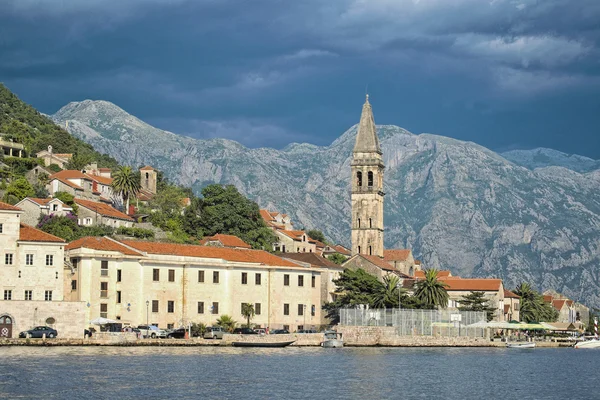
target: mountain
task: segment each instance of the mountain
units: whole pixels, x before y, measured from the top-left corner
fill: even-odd
[[[594,160],[590,158],[573,154],[567,154],[556,150],[545,148],[538,148],[530,150],[513,150],[501,153],[503,157],[512,162],[532,170],[552,166],[560,166],[581,173],[589,172],[600,169],[600,160]]]
[[[553,288],[572,298],[594,306],[600,306],[599,286],[600,236],[600,169],[582,173],[559,165],[532,170],[519,165],[479,145],[430,134],[416,135],[396,126],[379,126],[378,131],[386,165],[385,186],[385,243],[387,248],[410,247],[425,266],[449,269],[460,276],[501,277],[510,288],[526,280],[541,289]],[[234,184],[243,193],[265,207],[290,214],[298,227],[322,229],[329,238],[348,245],[350,234],[350,159],[357,127],[351,128],[329,146],[321,147],[308,144],[292,144],[282,150],[266,148],[249,149],[234,141],[219,139],[197,140],[156,129],[108,102],[87,100],[79,103],[70,103],[52,117],[73,134],[124,163],[133,165],[150,164],[163,171],[171,179],[196,190],[209,183]]]

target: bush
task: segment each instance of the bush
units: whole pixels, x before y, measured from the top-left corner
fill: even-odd
[[[153,239],[155,235],[154,231],[147,229],[140,228],[136,227],[119,227],[116,232],[117,234],[121,235],[132,236],[136,238],[145,239]]]

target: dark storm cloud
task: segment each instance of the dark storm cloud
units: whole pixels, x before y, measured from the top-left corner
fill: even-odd
[[[0,78],[25,99],[45,112],[53,112],[67,102],[89,98],[111,100],[131,113],[162,128],[199,137],[224,136],[251,146],[283,146],[293,140],[327,144],[357,120],[366,85],[372,94],[377,122],[399,124],[417,133],[427,131],[473,141],[494,148],[547,146],[600,158],[600,144],[595,133],[600,118],[594,110],[600,108],[597,92],[600,86],[599,41],[600,1],[530,0],[515,1],[445,0],[268,1],[100,0],[21,0],[12,3],[0,2]]]

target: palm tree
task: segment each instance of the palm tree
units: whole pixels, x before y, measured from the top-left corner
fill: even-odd
[[[135,197],[139,193],[141,185],[139,175],[128,166],[124,166],[114,173],[111,186],[114,192],[120,195],[126,203],[125,213],[129,213],[129,202],[130,198]]]
[[[434,309],[438,307],[447,308],[449,296],[446,290],[447,284],[444,283],[438,280],[438,270],[433,268],[426,270],[424,280],[419,280],[416,284],[416,290],[413,297],[417,298],[426,308]]]
[[[398,276],[394,275],[388,275],[383,278],[383,283],[381,283],[379,289],[373,296],[373,306],[379,308],[395,307],[399,307],[400,297],[405,290],[402,288],[400,288]]]
[[[537,322],[541,321],[550,322],[556,321],[558,314],[554,308],[550,305],[545,303],[542,296],[537,291],[533,290],[530,284],[523,282],[515,289],[515,293],[521,297],[520,302],[520,320],[527,322]]]
[[[241,312],[243,316],[247,319],[247,327],[250,328],[250,322],[251,318],[255,316],[255,312],[254,307],[252,303],[243,303]]]
[[[222,315],[216,322],[217,326],[220,326],[224,328],[227,332],[232,333],[235,328],[237,324],[237,322],[233,320],[232,316],[226,315]]]

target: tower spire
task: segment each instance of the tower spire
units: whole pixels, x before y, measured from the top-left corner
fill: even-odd
[[[366,99],[363,106],[354,148],[353,152],[355,153],[359,152],[363,153],[370,152],[376,152],[381,154],[381,150],[377,134],[371,105],[369,102],[369,95],[366,93]]]

